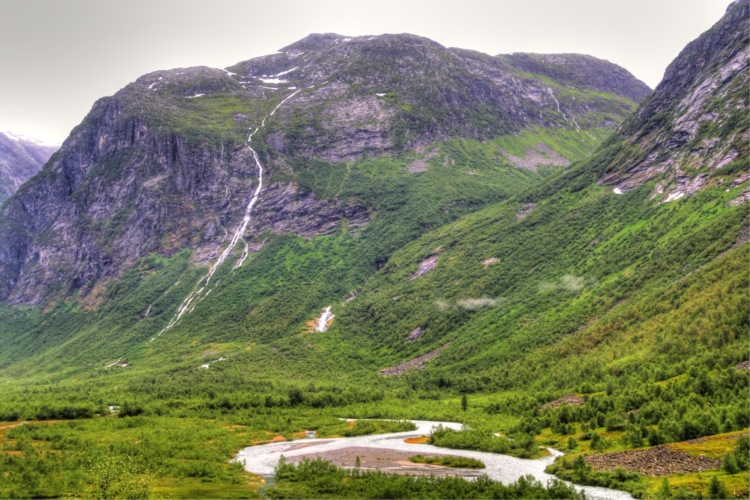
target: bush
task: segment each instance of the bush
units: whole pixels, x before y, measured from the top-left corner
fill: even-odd
[[[568,440],[567,446],[569,450],[573,450],[577,448],[578,444],[578,442],[575,438],[571,436]]]
[[[625,429],[625,421],[621,416],[617,415],[611,415],[606,418],[605,425],[607,431],[619,431]]]
[[[485,464],[479,460],[468,457],[448,456],[425,457],[421,455],[416,455],[408,459],[414,463],[421,463],[448,467],[461,468],[474,468],[481,469],[485,468]]]

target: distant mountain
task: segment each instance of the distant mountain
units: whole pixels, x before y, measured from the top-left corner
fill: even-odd
[[[40,144],[33,140],[21,137],[8,132],[0,132],[0,204],[11,195],[27,180],[40,170],[44,164],[59,147]]]
[[[261,172],[245,142],[251,130],[259,130],[251,142],[265,166],[263,184],[249,225],[238,238],[258,239],[267,231],[310,237],[330,233],[341,223],[374,229],[386,221],[383,201],[388,175],[406,176],[402,183],[424,186],[442,169],[454,165],[454,179],[477,187],[453,193],[434,183],[432,195],[451,199],[419,202],[420,210],[431,212],[430,220],[410,220],[413,229],[381,241],[372,258],[374,266],[411,237],[531,184],[550,168],[565,166],[591,152],[633,109],[649,89],[622,68],[608,62],[581,56],[535,57],[533,65],[512,56],[494,56],[448,48],[411,34],[350,38],[329,34],[312,35],[271,55],[240,63],[228,69],[192,68],[156,72],[143,76],[111,97],[100,99],[40,176],[21,190],[3,209],[0,233],[0,298],[16,303],[42,303],[55,294],[102,292],[105,281],[114,278],[152,252],[170,256],[187,247],[195,251],[194,260],[207,264],[240,226]],[[351,164],[377,158],[395,159],[385,175],[363,181],[355,175],[340,176],[333,171],[352,172]],[[332,174],[339,185],[335,192],[324,192],[320,182]],[[569,75],[578,69],[598,76],[584,84]],[[405,191],[389,207],[405,206],[409,196]],[[488,182],[481,169],[502,169]],[[431,164],[438,165],[430,175],[408,176],[427,171]],[[502,140],[480,148],[480,142]],[[368,177],[374,170],[361,170]]]
[[[467,137],[482,140],[535,127],[556,127],[577,128],[614,127],[628,111],[633,102],[640,102],[651,90],[620,66],[588,56],[569,55],[538,57],[536,66],[529,67],[513,56],[492,57],[478,52],[446,48],[428,39],[406,34],[348,38],[333,34],[313,34],[283,49],[278,53],[238,64],[230,68],[241,80],[255,83],[280,79],[299,89],[328,82],[325,89],[312,95],[295,110],[295,123],[276,119],[272,144],[277,150],[337,161],[356,159],[366,152],[411,149],[454,137]],[[599,75],[584,85],[568,76],[572,73]],[[291,127],[304,128],[304,134],[277,131]],[[563,65],[568,72],[557,71]]]

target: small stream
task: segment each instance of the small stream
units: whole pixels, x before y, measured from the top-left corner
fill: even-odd
[[[549,449],[552,455],[534,460],[522,459],[499,454],[469,450],[449,449],[426,444],[406,444],[403,439],[430,434],[433,428],[439,425],[458,430],[463,425],[458,423],[412,420],[418,428],[412,431],[345,438],[304,439],[284,442],[278,442],[244,448],[237,455],[235,460],[242,463],[247,471],[265,476],[267,480],[273,476],[277,464],[282,454],[287,458],[324,452],[351,447],[363,447],[413,452],[414,455],[429,453],[475,458],[482,461],[486,467],[481,472],[490,478],[508,484],[516,481],[522,476],[531,475],[544,484],[556,477],[544,472],[545,468],[554,461],[555,457],[562,455],[560,451]],[[632,499],[630,493],[606,488],[576,485],[577,489],[584,491],[588,498],[617,500]]]

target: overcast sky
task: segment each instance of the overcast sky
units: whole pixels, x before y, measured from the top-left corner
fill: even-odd
[[[491,54],[519,52],[559,53],[563,52],[586,53],[621,65],[653,88],[658,84],[666,67],[687,43],[712,26],[723,14],[730,0],[263,0],[122,0],[0,0],[0,131],[7,130],[59,144],[82,119],[98,97],[110,95],[143,74],[160,69],[201,65],[224,68],[237,62],[273,52],[313,32],[358,36],[406,32],[430,38],[446,46],[472,49]]]

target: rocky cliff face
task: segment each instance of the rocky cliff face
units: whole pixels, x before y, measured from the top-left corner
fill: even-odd
[[[246,142],[249,132],[264,125],[252,143],[266,167],[263,191],[244,235],[252,239],[267,231],[293,233],[308,237],[331,233],[344,218],[352,229],[366,224],[371,214],[356,198],[319,200],[296,183],[292,164],[315,159],[339,162],[386,154],[397,155],[455,137],[486,139],[540,127],[585,133],[591,129],[616,126],[636,106],[633,97],[644,94],[647,87],[609,62],[568,58],[566,64],[569,69],[582,61],[627,82],[623,88],[596,84],[592,87],[612,94],[590,93],[569,78],[551,82],[541,61],[533,68],[514,64],[514,59],[445,48],[434,42],[409,35],[349,38],[315,34],[274,54],[241,63],[225,71],[203,67],[154,72],[144,76],[111,97],[100,99],[41,173],[9,199],[0,216],[0,299],[15,304],[33,304],[76,291],[84,295],[152,252],[169,255],[189,246],[200,263],[212,259],[239,226],[258,183],[258,169]]]
[[[632,102],[640,102],[651,89],[620,67],[592,57],[568,55],[544,60],[542,55],[531,68],[521,58],[509,56],[493,57],[476,52],[446,48],[430,40],[410,35],[390,35],[350,38],[332,34],[315,34],[285,48],[276,54],[241,63],[231,68],[245,82],[259,83],[270,92],[287,85],[299,88],[320,85],[322,90],[298,102],[305,103],[275,121],[269,144],[276,151],[337,161],[355,159],[378,152],[411,149],[454,137],[485,139],[537,126],[581,128],[612,127],[629,113]],[[569,76],[579,71],[599,74],[599,80],[583,84]],[[565,62],[566,77],[557,79],[556,70],[559,57]],[[581,93],[581,89],[611,92],[611,98]],[[551,83],[539,75],[552,77],[555,83]]]
[[[15,135],[11,133],[0,133],[0,204],[9,197],[27,180],[37,173],[50,157],[58,148],[54,146],[48,146]]]
[[[632,117],[623,124],[616,138],[624,141],[626,150],[609,164],[600,183],[614,186],[620,192],[625,192],[652,180],[656,180],[653,194],[662,201],[668,202],[693,193],[712,183],[726,182],[730,188],[749,179],[747,172],[748,144],[750,140],[750,121],[748,117],[748,95],[750,55],[747,21],[750,11],[750,1],[738,0],[729,6],[725,15],[717,24],[686,47],[667,69],[663,80]]]

